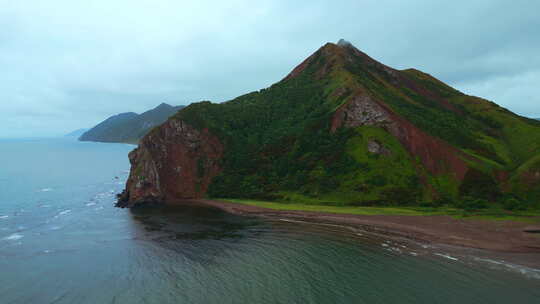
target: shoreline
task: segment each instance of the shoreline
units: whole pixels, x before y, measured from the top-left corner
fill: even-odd
[[[530,223],[506,221],[491,221],[467,219],[455,219],[450,216],[442,215],[365,215],[343,214],[309,211],[290,211],[270,209],[262,207],[216,200],[204,199],[186,200],[171,202],[171,205],[190,203],[213,207],[232,214],[250,216],[254,216],[278,220],[287,219],[299,220],[306,223],[323,224],[338,224],[344,227],[359,228],[366,232],[381,236],[421,243],[440,245],[468,250],[482,250],[513,263],[540,269],[540,233],[527,233],[523,231]]]

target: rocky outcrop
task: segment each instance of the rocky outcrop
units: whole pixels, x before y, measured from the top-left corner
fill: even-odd
[[[386,148],[383,144],[376,140],[370,140],[369,139],[367,148],[368,152],[376,154],[381,154],[387,156],[391,155],[391,151]]]
[[[224,149],[220,140],[206,129],[199,130],[180,120],[170,119],[164,124],[143,138],[138,148],[132,151],[129,155],[131,166],[130,175],[127,182],[126,189],[120,196],[117,206],[122,207],[129,207],[145,203],[155,203],[170,202],[180,199],[190,199],[203,197],[211,181],[221,170],[220,163]]]
[[[340,127],[355,127],[364,125],[373,126],[380,126],[392,131],[392,133],[398,133],[399,131],[397,125],[388,112],[382,107],[370,96],[361,92],[344,104],[337,110],[332,119],[332,131],[334,131]]]
[[[469,168],[464,160],[467,156],[460,151],[449,144],[435,137],[429,135],[395,113],[385,104],[377,101],[373,98],[365,93],[358,93],[358,96],[352,98],[338,109],[335,113],[332,119],[332,132],[341,127],[376,126],[383,128],[398,139],[401,143],[406,148],[413,158],[419,158],[426,169],[432,174],[438,175],[443,174],[452,174],[458,181],[463,179]]]

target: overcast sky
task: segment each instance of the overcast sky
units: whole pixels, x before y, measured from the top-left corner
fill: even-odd
[[[163,102],[178,105],[201,100],[224,101],[245,93],[266,87],[281,79],[300,62],[325,43],[344,38],[379,61],[396,68],[414,67],[430,74],[469,94],[484,97],[525,116],[540,117],[540,0],[486,0],[436,1],[432,0],[272,1],[89,0],[85,1],[63,0],[0,0],[0,137],[55,136],[83,127],[90,127],[111,115],[126,111],[143,112]]]

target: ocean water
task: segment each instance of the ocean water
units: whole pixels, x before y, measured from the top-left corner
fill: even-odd
[[[449,253],[443,249],[420,244],[402,243],[369,235],[362,231],[331,225],[319,225],[285,220],[269,220],[231,215],[211,208],[193,206],[131,210],[113,208],[115,194],[121,191],[129,170],[127,154],[134,146],[118,144],[82,143],[71,139],[50,139],[46,140],[0,140],[0,303],[299,303],[540,303],[540,271],[485,258]]]

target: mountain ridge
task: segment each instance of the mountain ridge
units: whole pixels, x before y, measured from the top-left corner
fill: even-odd
[[[132,168],[120,205],[130,206],[146,202],[165,202],[183,198],[224,197],[263,198],[285,200],[299,198],[337,204],[411,204],[472,197],[493,201],[501,196],[516,198],[528,204],[540,195],[540,123],[521,117],[489,101],[459,92],[428,74],[415,69],[397,70],[378,62],[348,43],[327,43],[296,67],[282,80],[266,89],[246,94],[222,104],[203,102],[191,104],[144,137],[137,149],[130,153]]]
[[[77,138],[83,134],[87,131],[89,130],[85,128],[81,128],[76,130],[75,130],[64,135],[64,137],[77,137]]]
[[[119,143],[136,143],[152,128],[162,123],[184,106],[178,106],[174,107],[165,103],[162,103],[156,107],[140,114],[132,112],[127,112],[114,115],[108,118],[87,131],[78,138],[81,141],[114,142]]]

